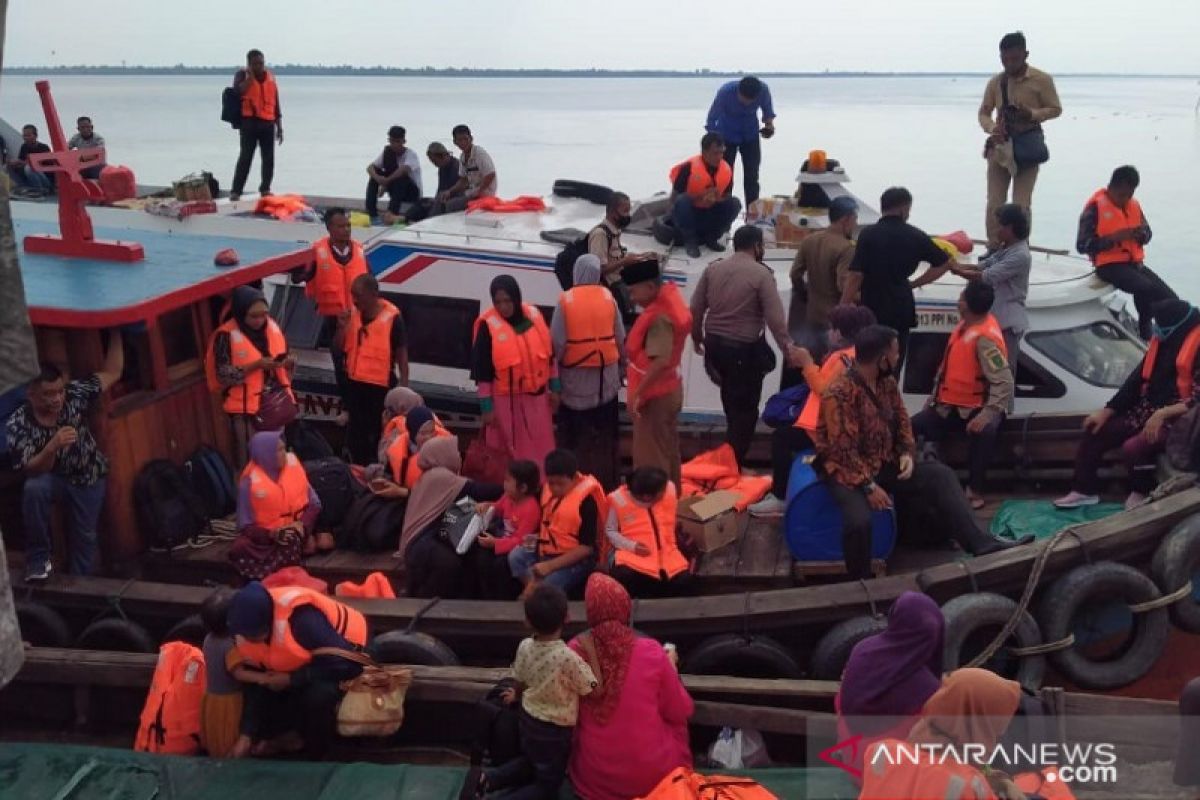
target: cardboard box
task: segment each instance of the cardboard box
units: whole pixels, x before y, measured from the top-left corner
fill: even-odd
[[[728,491],[717,491],[701,497],[697,496],[681,499],[678,504],[677,517],[681,530],[701,552],[711,552],[736,541],[748,527],[748,513],[737,513],[734,507],[739,495]]]

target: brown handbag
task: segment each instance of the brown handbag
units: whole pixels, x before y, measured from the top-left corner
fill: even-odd
[[[337,732],[344,737],[390,736],[399,730],[403,722],[405,694],[413,679],[412,670],[404,667],[379,664],[366,654],[338,648],[316,648],[311,655],[334,655],[361,664],[364,672],[351,680],[342,682],[341,687],[345,692],[337,711]]]

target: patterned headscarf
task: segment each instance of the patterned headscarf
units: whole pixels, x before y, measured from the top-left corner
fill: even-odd
[[[595,647],[600,673],[600,685],[583,699],[601,725],[607,723],[619,700],[628,671],[636,636],[630,625],[632,602],[630,595],[620,583],[604,574],[593,573],[586,582],[585,603],[587,620]]]

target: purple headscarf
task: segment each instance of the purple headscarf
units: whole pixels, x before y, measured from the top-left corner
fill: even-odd
[[[248,450],[250,460],[257,465],[273,480],[277,479],[280,472],[278,456],[278,445],[283,433],[279,431],[263,431],[255,434],[250,440]]]
[[[940,687],[943,668],[944,617],[938,605],[925,594],[909,591],[902,594],[891,607],[886,631],[863,640],[854,647],[843,674],[840,693],[840,712],[843,718],[882,716],[894,718],[915,715]],[[871,733],[862,729],[871,723],[863,718],[852,725],[857,733]],[[879,721],[882,728],[890,727],[894,719]]]

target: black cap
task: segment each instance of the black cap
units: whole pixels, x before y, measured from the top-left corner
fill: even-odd
[[[657,257],[653,257],[633,263],[621,269],[621,279],[626,285],[630,285],[660,279],[661,271]]]

